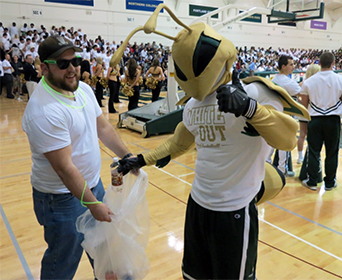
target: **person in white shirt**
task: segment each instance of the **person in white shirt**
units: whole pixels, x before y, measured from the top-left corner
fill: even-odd
[[[104,65],[105,66],[104,69],[105,67],[104,72],[104,77],[107,77],[107,72],[109,68],[110,61],[112,56],[112,53],[109,49],[106,53],[106,55],[103,59]]]
[[[12,93],[13,83],[13,77],[12,73],[14,70],[12,67],[11,62],[10,64],[11,59],[9,54],[6,54],[5,56],[5,60],[3,60],[2,65],[2,66],[4,73],[3,82],[6,87],[7,97],[7,98],[12,99],[14,99],[14,97]]]
[[[2,32],[7,34],[7,38],[11,43],[12,37],[13,36],[11,36],[8,28],[6,27],[4,28],[4,32]]]
[[[311,120],[308,124],[307,138],[309,151],[307,168],[308,178],[302,181],[303,186],[313,191],[317,190],[318,176],[320,168],[320,156],[323,143],[325,147],[325,151],[324,172],[325,170],[324,184],[325,190],[329,191],[337,187],[336,173],[337,173],[341,126],[342,104],[342,77],[332,71],[335,64],[335,56],[330,52],[326,52],[321,55],[319,62],[322,70],[303,82],[301,93],[302,104],[308,108]]]
[[[28,51],[26,52],[25,53],[25,57],[28,55],[32,55],[33,59],[34,61],[36,57],[39,57],[38,52],[37,53],[35,45],[31,44]]]
[[[80,27],[77,31],[78,35],[82,36],[85,34],[83,33],[81,28]]]
[[[4,71],[2,66],[2,62],[0,58],[0,96],[2,93],[2,87],[3,83]]]
[[[304,160],[304,154],[303,152],[304,148],[304,144],[307,134],[307,127],[309,120],[303,118],[297,117],[300,127],[300,131],[297,143],[298,158],[297,161],[298,164],[302,164]],[[317,64],[311,64],[306,71],[305,75],[305,79],[309,78],[313,75],[320,71],[321,67]],[[304,83],[302,82],[299,84],[301,85]]]
[[[140,55],[142,57],[145,59],[147,58],[148,53],[146,47],[142,49]]]
[[[104,195],[104,188],[100,177],[101,159],[99,140],[114,153],[121,157],[127,157],[131,155],[114,128],[107,120],[97,103],[93,92],[89,85],[79,81],[80,77],[80,66],[82,59],[75,56],[75,51],[81,51],[68,40],[60,36],[50,36],[39,46],[39,55],[42,61],[43,78],[34,91],[26,107],[22,121],[22,127],[28,138],[32,154],[32,163],[31,181],[33,192],[34,210],[38,221],[44,228],[44,236],[48,247],[42,259],[40,279],[73,279],[83,252],[82,243],[84,236],[76,230],[75,220],[88,209],[97,221],[110,222],[113,214],[107,205],[101,202]]]
[[[3,34],[4,30],[4,28],[2,22],[0,22],[0,35],[1,35]],[[1,37],[1,36],[0,36],[0,37]]]
[[[301,88],[297,82],[289,77],[290,74],[292,74],[295,67],[291,56],[283,55],[278,59],[278,64],[279,74],[276,74],[272,80],[276,84],[280,86],[286,90],[292,97],[296,97],[300,92]],[[289,170],[289,152],[278,150],[279,159],[277,168],[282,171],[286,177],[294,177],[295,173],[291,170]],[[270,161],[271,154],[267,160]],[[286,137],[286,135],[283,136]]]
[[[28,31],[31,31],[33,34],[34,30],[36,30],[35,26],[34,28],[34,23],[31,23],[29,29],[28,27]]]
[[[90,48],[86,46],[82,46],[82,50],[83,50],[81,55],[83,59],[90,61],[91,57]]]
[[[9,39],[9,37],[8,33],[3,33],[2,41],[3,45],[3,48],[5,52],[8,52],[10,50],[11,44],[10,42],[12,41]]]
[[[21,30],[21,34],[19,35],[23,36],[26,35],[28,30],[27,25],[27,23],[24,23],[23,27],[21,27],[20,32]]]
[[[17,27],[15,22],[13,22],[11,28],[10,26],[9,32],[12,38],[16,37],[15,36],[16,34],[19,38],[19,31]]]
[[[115,42],[114,40],[110,46],[111,50],[113,50],[114,53],[117,49],[117,46]]]

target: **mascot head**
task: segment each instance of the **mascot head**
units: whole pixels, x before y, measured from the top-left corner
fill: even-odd
[[[191,32],[184,28],[176,37],[175,41],[172,46],[172,54],[174,62],[175,72],[175,79],[187,95],[201,101],[206,96],[216,90],[219,86],[228,82],[232,79],[230,70],[237,56],[236,49],[234,45],[228,40],[219,34],[207,24],[200,22],[189,26]]]
[[[207,24],[201,22],[188,26],[180,21],[165,4],[159,4],[157,8],[143,27],[139,27],[132,31],[121,46],[114,54],[109,65],[113,67],[119,62],[130,39],[135,33],[142,30],[148,34],[152,32],[168,38],[174,41],[172,48],[172,56],[174,61],[175,75],[176,80],[185,93],[188,98],[192,97],[201,101],[208,95],[216,90],[219,86],[228,82],[232,79],[230,70],[237,57],[236,48],[231,42],[219,34]],[[184,28],[176,37],[170,36],[156,30],[157,16],[163,7],[176,22]]]

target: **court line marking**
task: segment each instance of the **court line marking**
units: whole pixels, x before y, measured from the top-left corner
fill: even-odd
[[[24,172],[26,173],[21,173],[9,175],[4,176],[0,177],[0,180],[10,178],[21,176],[25,175],[29,175],[32,173],[30,172]]]
[[[162,169],[157,167],[154,165],[153,166],[153,167],[167,174],[172,177],[177,179],[186,184],[190,186],[192,186],[192,184],[184,180],[179,177],[168,172]]]
[[[321,224],[307,218],[301,215],[291,211],[287,209],[273,203],[269,201],[266,202],[266,203],[278,208],[289,213],[294,215],[307,221],[314,224],[319,226],[332,232],[342,236],[342,232],[337,231]]]
[[[303,242],[335,258],[341,261],[342,261],[342,258],[339,257],[317,246],[297,236],[292,234],[281,228],[276,226],[269,222],[261,218],[258,219],[281,231],[297,239],[298,240]],[[184,180],[166,171],[155,166],[152,166],[155,168],[163,172],[168,175],[177,179],[186,184],[190,186],[192,186],[193,185]],[[315,224],[317,224],[316,222]],[[320,225],[319,223],[318,225]],[[326,228],[325,226],[324,228]],[[327,229],[329,229],[328,227]]]
[[[298,240],[320,251],[330,256],[335,258],[340,261],[342,261],[342,258],[335,255],[313,244],[291,233],[269,222],[261,218],[259,218],[259,220],[279,230],[292,237],[293,237]]]
[[[34,280],[34,278],[26,260],[20,247],[12,229],[10,225],[6,215],[1,204],[0,205],[0,212],[3,220],[5,224],[6,228],[14,246],[21,263],[26,274],[28,280]]]
[[[179,175],[179,177],[183,177],[195,174],[195,172],[191,172],[191,173]]]
[[[265,202],[267,203],[282,210],[294,215],[307,221],[317,225],[323,228],[339,235],[342,235],[342,233],[328,227],[316,222],[305,217],[301,215],[291,211],[287,209],[277,205],[269,201]],[[188,185],[192,186],[192,184],[187,182],[183,180],[179,177],[172,174],[166,171],[155,166],[154,167],[175,178],[177,178],[183,182],[187,183]],[[189,169],[194,171],[194,169],[186,166],[186,165],[183,164],[176,161],[172,160],[173,162],[183,166]]]

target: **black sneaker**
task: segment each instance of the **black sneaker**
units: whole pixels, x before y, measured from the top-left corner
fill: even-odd
[[[337,181],[336,183],[335,181],[334,186],[330,187],[326,187],[325,185],[325,190],[328,191],[330,191],[336,188],[337,186]]]
[[[12,95],[7,95],[7,98],[12,99],[16,98]]]
[[[302,183],[303,186],[313,191],[316,191],[317,189],[317,183],[316,185],[312,185],[308,183],[309,181],[309,179],[305,179],[307,180],[303,180]]]

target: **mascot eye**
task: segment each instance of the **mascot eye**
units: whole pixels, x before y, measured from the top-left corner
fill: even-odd
[[[178,78],[183,81],[187,81],[187,77],[185,75],[180,69],[174,60],[174,64],[176,72]]]
[[[200,75],[212,59],[216,53],[217,50],[221,42],[213,38],[206,36],[202,31],[202,33],[197,43],[193,58],[193,67],[194,73],[196,77]]]

